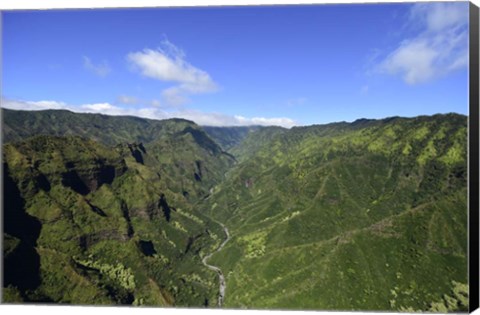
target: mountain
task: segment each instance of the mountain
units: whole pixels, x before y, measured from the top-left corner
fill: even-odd
[[[265,127],[257,126],[243,126],[225,127],[203,126],[203,130],[215,141],[226,151],[228,151],[233,148],[239,145],[249,134],[257,131]]]
[[[203,210],[228,227],[232,236],[222,251],[213,256],[211,263],[223,269],[228,285],[227,307],[238,308],[322,309],[327,310],[428,310],[436,304],[442,305],[445,296],[453,296],[467,281],[467,117],[450,114],[408,119],[396,117],[382,120],[359,120],[350,124],[342,123],[287,129],[264,129],[248,136],[234,151],[243,153],[239,163],[228,174],[227,179],[217,186]],[[454,309],[466,309],[464,295],[453,299]]]
[[[201,258],[214,250],[222,240],[223,234],[221,227],[196,209],[195,203],[207,197],[212,186],[218,183],[234,161],[194,123],[181,120],[147,123],[159,127],[157,133],[149,136],[152,140],[146,144],[115,141],[117,145],[111,146],[94,141],[102,138],[104,143],[110,143],[105,135],[86,138],[99,128],[106,128],[106,133],[124,130],[124,134],[115,139],[131,140],[130,130],[140,130],[146,121],[117,118],[117,131],[111,131],[108,124],[90,128],[82,115],[69,121],[48,124],[67,134],[77,130],[82,137],[67,135],[59,136],[39,135],[3,144],[5,214],[4,239],[4,302],[37,302],[85,304],[111,304],[205,306],[215,306],[218,287],[217,275],[202,264]],[[5,114],[4,126],[14,126],[11,130],[18,130]],[[55,117],[74,114],[54,111],[51,117]],[[25,113],[27,118],[37,125],[33,118],[38,113]],[[38,119],[47,124],[45,113],[39,113]]]
[[[268,146],[272,138],[277,137],[281,137],[284,132],[287,132],[287,129],[281,127],[274,126],[264,127],[253,135],[244,138],[237,146],[233,147],[230,151],[236,158],[239,162],[247,158],[256,154],[260,150]]]
[[[158,137],[164,136],[182,130],[187,126],[194,124],[190,121],[181,119],[155,120],[148,119],[131,116],[110,116],[101,114],[77,113],[65,110],[52,110],[30,111],[2,109],[3,123],[2,127],[3,131],[3,142],[9,142],[24,139],[38,134],[60,136],[67,136],[71,135],[78,136],[94,140],[107,145],[113,145],[119,143],[131,143],[135,142],[142,143],[147,143],[153,141]]]
[[[407,118],[395,117],[379,120],[360,119],[352,123],[343,122],[286,129],[279,127],[200,127],[190,121],[175,119],[165,121],[54,111],[30,112],[3,110],[3,155],[5,210],[4,245],[4,300],[84,304],[118,304],[211,307],[218,306],[221,297],[226,308],[421,311],[465,311],[468,305],[467,255],[467,117],[451,114]],[[225,286],[220,291],[218,274],[224,276]]]

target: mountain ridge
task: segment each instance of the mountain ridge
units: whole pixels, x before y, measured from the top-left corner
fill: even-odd
[[[277,127],[202,127],[185,120],[147,123],[142,119],[109,129],[99,136],[86,122],[79,120],[68,129],[60,122],[47,132],[79,132],[75,136],[41,135],[31,139],[28,126],[12,124],[7,113],[6,125],[19,139],[4,143],[5,185],[12,189],[8,217],[17,213],[24,225],[42,225],[39,235],[25,236],[14,226],[6,230],[4,246],[12,265],[22,267],[20,256],[40,260],[41,278],[36,270],[29,271],[37,286],[33,290],[21,282],[4,286],[9,300],[21,299],[92,303],[92,293],[102,296],[101,303],[123,303],[139,305],[215,306],[218,295],[217,275],[203,266],[201,258],[214,251],[222,242],[223,229],[216,221],[224,223],[232,235],[225,247],[210,256],[208,263],[221,269],[228,286],[225,307],[244,308],[394,310],[466,309],[462,291],[466,282],[467,162],[467,116],[452,113],[410,118],[398,117],[287,128]],[[58,244],[53,241],[60,229],[54,225],[59,213],[74,218],[77,243]],[[66,267],[65,277],[82,277],[95,284],[85,292],[53,277],[55,258]],[[115,218],[109,229],[90,220],[94,217],[100,222],[106,218]],[[76,295],[68,298],[49,285],[55,284]],[[113,269],[123,276],[100,280]],[[138,124],[150,127],[142,137]],[[65,227],[72,223],[62,217],[59,222]],[[32,130],[41,130],[37,121]],[[121,266],[114,263],[119,256]],[[123,248],[125,255],[114,247]]]

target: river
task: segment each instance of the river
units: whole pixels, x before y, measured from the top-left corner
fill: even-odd
[[[222,271],[219,267],[212,265],[208,264],[207,261],[212,255],[222,250],[225,245],[230,239],[230,235],[227,227],[225,227],[222,223],[218,222],[222,227],[224,230],[226,237],[225,239],[215,251],[207,255],[202,259],[202,263],[208,268],[214,271],[218,274],[219,278],[219,290],[218,305],[220,308],[223,304],[225,296],[226,287],[226,283],[224,275]]]

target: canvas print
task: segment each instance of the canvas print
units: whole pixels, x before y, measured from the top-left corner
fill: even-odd
[[[2,303],[15,303],[248,309],[461,312],[469,308],[468,253],[468,226],[469,2],[462,2],[180,7],[122,9],[32,10],[2,11],[2,120],[3,268]]]

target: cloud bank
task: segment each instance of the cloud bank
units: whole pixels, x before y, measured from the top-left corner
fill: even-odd
[[[454,71],[468,66],[468,3],[422,3],[416,4],[412,7],[406,27],[420,30],[418,35],[404,40],[378,65],[379,72],[395,75],[400,75],[407,84],[414,85],[430,81],[445,76]]]
[[[109,103],[99,103],[76,105],[70,105],[63,102],[51,101],[34,101],[12,100],[2,98],[0,107],[19,110],[35,110],[58,109],[63,109],[81,113],[96,113],[117,116],[135,116],[157,120],[173,118],[181,118],[190,120],[200,125],[209,126],[246,126],[250,125],[275,126],[280,126],[289,128],[298,124],[293,119],[282,117],[252,117],[250,118],[237,115],[233,116],[217,113],[207,113],[195,110],[187,109],[181,109],[173,111],[167,111],[157,107],[137,107],[113,105]]]

